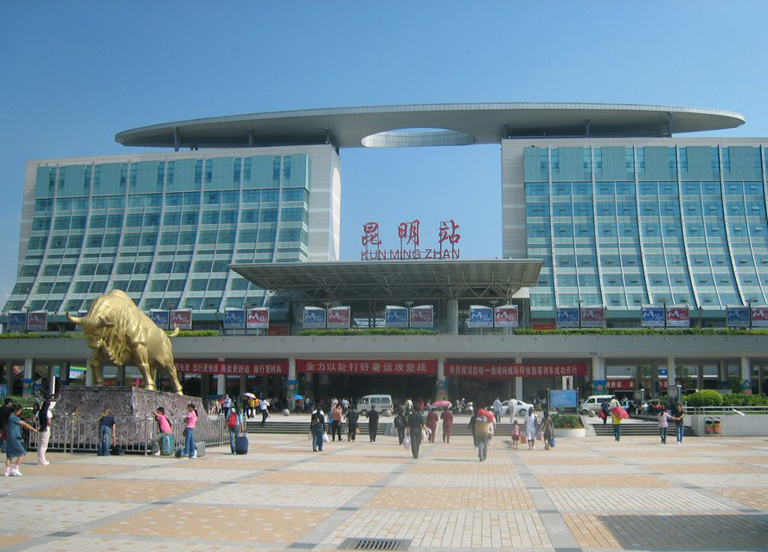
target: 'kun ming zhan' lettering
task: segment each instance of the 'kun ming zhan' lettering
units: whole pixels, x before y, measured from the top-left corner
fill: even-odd
[[[460,249],[456,246],[460,240],[461,236],[457,231],[460,226],[452,219],[440,223],[438,237],[439,247],[420,249],[420,220],[416,219],[410,222],[403,222],[398,225],[398,236],[400,240],[400,249],[380,249],[382,243],[377,222],[368,222],[363,225],[363,235],[361,241],[365,248],[361,253],[361,261],[398,260],[409,260],[413,259],[426,260],[460,259]],[[413,244],[411,249],[406,248],[406,244]],[[371,246],[377,246],[373,250]]]

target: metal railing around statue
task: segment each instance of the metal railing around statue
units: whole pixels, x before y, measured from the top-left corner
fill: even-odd
[[[57,414],[62,417],[57,425],[58,431],[52,430],[48,446],[48,451],[77,452],[97,452],[99,443],[99,435],[98,420],[85,420],[74,414]],[[122,452],[147,455],[152,453],[152,437],[158,430],[154,417],[146,416],[142,419],[132,422],[116,423],[115,428],[115,443],[120,446]],[[208,446],[215,446],[229,443],[229,432],[223,417],[217,417],[216,420],[195,429],[195,442],[203,442]],[[183,443],[184,423],[177,423],[171,427],[176,448]],[[38,450],[38,433],[29,432],[27,442],[28,450]]]

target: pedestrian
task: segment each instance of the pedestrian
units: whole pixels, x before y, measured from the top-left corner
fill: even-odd
[[[227,419],[227,424],[229,435],[231,451],[232,454],[236,454],[237,450],[236,446],[240,433],[241,428],[243,428],[244,424],[243,417],[236,404],[231,406]]]
[[[675,419],[677,434],[677,444],[683,444],[684,428],[684,416],[685,416],[682,405],[678,403],[675,409]]]
[[[99,442],[97,454],[100,456],[110,456],[110,443],[113,447],[116,443],[116,423],[114,418],[110,413],[108,409],[104,409],[102,416],[99,421],[99,427],[98,432],[99,438]]]
[[[12,412],[13,403],[11,398],[6,397],[3,405],[0,409],[0,451],[5,452],[6,430],[7,423],[10,416]]]
[[[501,419],[501,415],[502,405],[499,397],[497,397],[494,402],[493,405],[493,411],[496,424],[497,423],[499,423]]]
[[[367,413],[369,429],[369,438],[370,442],[375,442],[378,430],[379,424],[379,413],[375,410],[375,405],[371,405],[371,409]]]
[[[38,413],[38,465],[48,465],[51,463],[44,457],[48,447],[51,431],[52,414],[50,408],[50,400],[47,399],[43,401],[40,411]]]
[[[672,416],[663,408],[658,412],[659,433],[660,431],[661,444],[666,444],[667,433],[668,425],[669,420],[677,420]]]
[[[492,415],[484,409],[479,409],[476,415],[475,431],[479,461],[481,462],[486,461],[488,444],[492,435],[495,418],[495,413]]]
[[[607,400],[603,400],[601,403],[601,417],[603,420],[603,426],[607,425],[607,421],[609,412],[609,404]]]
[[[188,412],[185,418],[184,443],[184,447],[180,458],[187,458],[191,459],[197,457],[194,435],[197,419],[197,413],[194,404],[191,403],[187,405]]]
[[[532,406],[525,417],[525,429],[526,437],[528,442],[528,446],[530,450],[534,449],[536,436],[537,436],[537,425],[538,421],[536,416],[534,413]]]
[[[407,421],[411,446],[412,455],[414,459],[418,459],[419,455],[419,450],[422,438],[422,433],[425,426],[425,421],[418,406],[413,406],[413,410],[409,415]]]
[[[155,419],[158,425],[157,429],[152,440],[152,454],[155,456],[160,456],[162,447],[161,444],[163,438],[166,437],[172,440],[172,424],[165,414],[165,411],[163,407],[157,407],[155,414]]]
[[[348,430],[348,441],[356,441],[356,435],[358,431],[359,415],[355,408],[354,404],[348,404],[346,415],[347,424]]]
[[[612,424],[615,441],[618,442],[620,441],[621,433],[621,427],[622,419],[618,414],[618,410],[612,412]]]
[[[512,429],[512,448],[517,451],[520,438],[520,428],[517,420],[514,419]]]
[[[514,423],[517,407],[517,400],[513,398],[509,401],[509,405],[508,409],[510,416],[510,423]]]
[[[399,444],[402,445],[405,436],[406,422],[406,417],[404,413],[404,407],[400,407],[397,414],[394,419],[394,426],[397,431]]]
[[[549,450],[554,439],[554,423],[551,417],[549,416],[548,409],[545,409],[541,425],[539,429],[543,433],[544,445],[545,450]]]
[[[21,404],[13,404],[6,424],[6,464],[5,477],[12,476],[23,476],[19,469],[19,464],[22,457],[25,456],[26,452],[23,446],[22,435],[22,428],[35,432],[38,431],[33,427],[20,419],[21,409]]]
[[[405,402],[405,411],[406,415],[409,415],[413,410],[413,402],[411,398],[407,398]]]
[[[323,451],[323,437],[325,430],[325,419],[322,411],[316,406],[314,406],[311,414],[310,427],[312,435],[312,444],[313,452]]]
[[[477,450],[478,448],[478,441],[476,433],[476,425],[477,419],[475,414],[471,414],[468,425],[468,429],[473,437],[474,448]]]
[[[337,434],[340,443],[342,440],[342,421],[343,411],[341,404],[337,403],[332,409],[331,416],[331,428],[332,440],[335,441]]]
[[[433,407],[431,407],[427,416],[426,425],[429,431],[429,442],[434,444],[436,435],[438,420],[438,414],[435,412]]]
[[[453,423],[453,414],[450,410],[448,406],[445,406],[440,416],[442,420],[443,440],[444,443],[450,443],[450,435]]]
[[[222,400],[222,407],[223,415],[225,419],[228,419],[229,415],[229,411],[232,406],[232,402],[230,397],[225,393]]]
[[[261,423],[261,427],[265,427],[264,426],[269,415],[268,409],[269,403],[266,399],[262,399],[259,404],[260,410],[262,417]]]

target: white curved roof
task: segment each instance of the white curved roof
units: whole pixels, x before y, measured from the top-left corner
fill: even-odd
[[[681,107],[616,104],[550,103],[462,103],[458,104],[425,104],[337,108],[271,112],[196,119],[158,124],[124,131],[114,137],[121,145],[155,147],[233,147],[299,145],[330,143],[337,147],[392,147],[481,144],[499,143],[503,137],[659,137],[679,133],[719,130],[737,127],[746,122],[742,115],[727,111]]]

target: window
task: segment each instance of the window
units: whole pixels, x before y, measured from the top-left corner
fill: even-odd
[[[208,260],[204,260],[200,261],[196,261],[194,270],[196,273],[209,272],[211,271],[212,261]]]
[[[160,222],[160,213],[148,213],[144,215],[144,226],[148,226],[150,227],[155,226],[159,226]]]
[[[225,211],[221,211],[220,216],[220,224],[235,224],[237,220],[237,210],[227,210]]]
[[[717,147],[712,147],[710,152],[711,160],[711,169],[713,173],[720,173],[720,164]]]
[[[195,165],[195,184],[201,184],[202,182],[202,175],[203,161],[201,160],[196,160]]]
[[[258,203],[259,201],[260,195],[258,190],[252,190],[243,190],[242,195],[242,203]]]
[[[146,281],[142,280],[140,281],[131,281],[128,288],[128,292],[133,292],[138,293],[143,292],[146,285]]]
[[[72,264],[68,264],[70,265],[62,265],[59,271],[59,276],[70,276],[74,275],[76,267],[76,265]]]
[[[50,229],[51,221],[51,217],[37,217],[33,219],[32,231],[47,231]]]
[[[731,172],[730,151],[728,147],[724,147],[722,150],[723,172]]]
[[[597,173],[602,172],[602,148],[597,147],[599,148],[594,148],[595,172]]]
[[[136,247],[139,245],[140,235],[139,233],[132,233],[130,234],[126,234],[123,239],[123,246],[128,247]]]
[[[183,202],[184,206],[195,205],[200,205],[200,192],[185,192],[184,195]]]
[[[191,282],[191,286],[190,290],[194,292],[197,291],[205,291],[207,287],[208,280],[204,279],[193,279]]]
[[[217,205],[221,203],[221,192],[213,192],[209,191],[204,193],[204,204],[209,205]]]
[[[181,213],[177,212],[173,213],[168,211],[164,216],[163,226],[175,226],[180,225],[181,221]]]
[[[197,224],[199,216],[199,211],[184,211],[182,215],[182,224],[186,226],[193,226]]]
[[[108,234],[104,236],[103,247],[107,248],[108,247],[117,247],[119,242],[120,234]]]
[[[552,163],[552,169],[554,173],[559,173],[560,169],[559,152],[559,148],[553,148],[549,151],[551,151]],[[546,171],[546,165],[541,169]]]
[[[190,261],[178,261],[174,263],[173,270],[173,274],[185,273],[189,272],[190,265]]]
[[[585,172],[591,171],[591,161],[590,148],[582,148],[582,154],[583,168]]]
[[[681,172],[688,172],[688,153],[686,147],[679,148]]]
[[[212,161],[211,159],[207,159],[206,161],[205,159],[205,183],[211,183],[212,179]]]
[[[218,224],[219,220],[219,211],[203,211],[202,218],[202,224]]]
[[[107,227],[112,228],[118,228],[122,227],[123,219],[123,214],[115,214],[113,215],[108,215],[107,222]]]
[[[186,280],[180,279],[176,279],[174,280],[170,280],[168,284],[167,291],[170,292],[182,292],[184,289],[186,284]]]
[[[241,223],[259,223],[259,209],[246,209],[241,212]]]
[[[291,163],[292,159],[291,156],[285,156],[283,164],[283,178],[285,181],[290,180],[291,176]]]
[[[281,157],[276,155],[273,159],[273,174],[272,178],[273,182],[280,182],[280,175]]]
[[[674,147],[668,147],[668,162],[669,170],[675,172],[677,171],[677,165],[676,152]]]
[[[78,272],[79,275],[93,275],[95,274],[96,266],[95,264],[85,264],[80,266],[80,268]]]
[[[60,283],[56,283],[53,287],[53,293],[58,294],[62,294],[66,293],[69,287],[69,282],[58,282]]]

